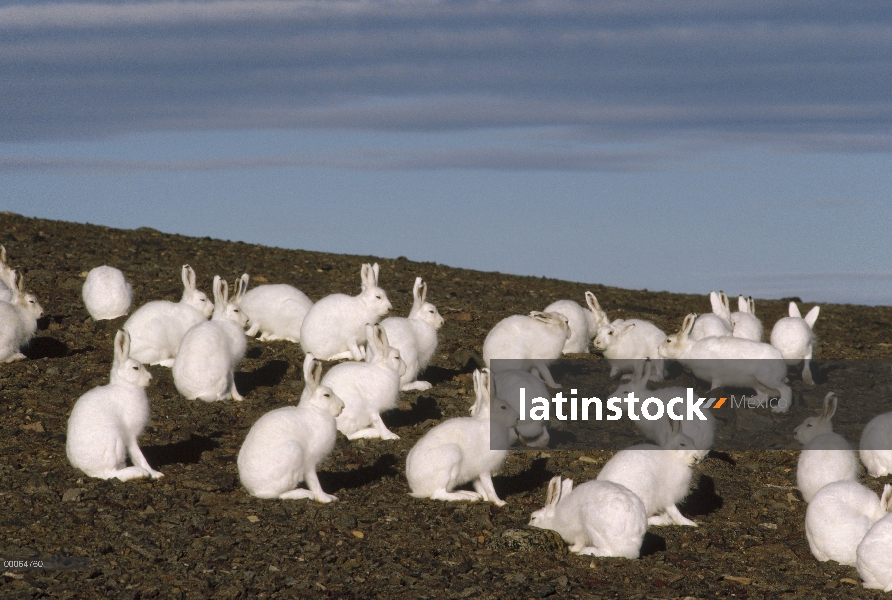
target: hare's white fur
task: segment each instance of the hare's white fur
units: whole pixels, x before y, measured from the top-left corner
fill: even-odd
[[[727,295],[722,291],[718,292],[712,291],[709,296],[712,308],[712,313],[708,313],[698,316],[690,333],[691,339],[696,340],[712,337],[731,336],[732,332],[731,312]]]
[[[786,383],[786,366],[780,351],[768,344],[729,336],[705,338],[701,340],[692,340],[690,333],[697,316],[688,314],[679,333],[668,337],[659,347],[660,355],[664,358],[677,360],[688,368],[699,379],[710,382],[711,390],[723,386],[754,388],[756,392],[755,398],[760,402],[768,401],[769,393],[776,390],[779,394],[778,402],[771,407],[773,412],[787,412],[792,402],[792,390]]]
[[[197,399],[208,402],[231,399],[239,401],[243,399],[235,387],[234,378],[235,367],[244,356],[247,349],[247,342],[244,329],[250,317],[235,303],[228,300],[228,284],[215,275],[214,282],[214,293],[215,307],[211,320],[201,322],[187,331],[181,343],[172,368],[174,384],[181,395],[188,399]]]
[[[304,318],[314,303],[302,292],[289,284],[270,284],[259,286],[247,291],[238,303],[250,317],[251,325],[246,334],[251,338],[260,333],[259,341],[269,341],[284,340],[296,343],[300,343],[300,333]],[[247,278],[247,274],[241,277]]]
[[[22,275],[12,270],[9,275],[12,294],[10,302],[0,302],[0,362],[10,363],[27,357],[20,351],[28,345],[36,332],[38,325],[37,321],[43,314],[43,309],[33,295],[24,291],[24,281]]]
[[[110,266],[104,265],[93,269],[88,274],[82,288],[82,296],[86,309],[94,320],[109,320],[125,315],[129,312],[133,297],[132,287],[120,270]]]
[[[588,308],[584,308],[572,300],[559,300],[547,306],[542,312],[556,312],[567,317],[570,330],[570,335],[565,342],[562,350],[563,354],[582,353],[589,353],[590,344],[596,335],[600,326],[607,325],[609,321],[592,293],[587,291],[585,295]]]
[[[875,416],[865,427],[862,433],[859,448],[860,458],[871,477],[881,477],[892,473],[892,411]]]
[[[658,352],[658,348],[665,338],[665,333],[649,321],[637,319],[619,319],[600,327],[594,341],[595,348],[603,354],[611,366],[610,376],[615,377],[620,374],[633,372],[637,363],[643,359],[650,359],[654,365],[652,377],[653,381],[662,381],[664,376],[664,362]]]
[[[892,513],[888,513],[874,524],[863,537],[856,550],[856,567],[860,576],[863,580],[863,587],[870,589],[879,589],[885,592],[892,592]]]
[[[639,360],[630,381],[619,386],[610,397],[622,398],[633,392],[641,401],[653,397],[662,400],[664,405],[674,398],[686,396],[687,388],[679,387],[671,387],[649,390],[646,383],[651,379],[653,367],[650,360]],[[703,412],[706,419],[702,421],[698,419],[681,421],[681,431],[694,441],[694,448],[701,450],[708,450],[712,447],[715,435],[715,420],[710,409]],[[645,437],[648,442],[661,446],[667,443],[672,434],[669,416],[665,414],[659,419],[649,420],[640,415],[633,423]]]
[[[321,384],[321,362],[315,360],[311,354],[306,354],[303,367],[305,384],[298,406],[286,406],[266,413],[252,426],[239,452],[237,463],[240,480],[250,494],[259,498],[304,499],[308,498],[323,503],[335,502],[337,497],[323,492],[316,473],[317,465],[329,456],[335,445],[337,434],[335,419],[342,411],[344,404],[331,389]],[[297,488],[301,482],[306,482],[308,489]]]
[[[324,297],[312,306],[304,318],[300,334],[301,345],[305,352],[311,353],[321,360],[331,360],[350,359],[358,361],[363,360],[364,350],[360,348],[366,341],[366,325],[378,323],[392,308],[385,291],[378,286],[379,265],[375,265],[363,264],[361,270],[361,293],[354,297],[343,294],[335,294]]]
[[[570,334],[567,317],[558,313],[534,311],[528,315],[512,315],[498,322],[486,336],[483,346],[483,356],[486,366],[491,368],[491,359],[513,359],[506,369],[515,368],[529,370],[537,375],[551,387],[560,388],[551,375],[547,365],[560,358],[564,345]]]
[[[829,483],[817,492],[806,509],[805,531],[811,552],[821,562],[832,560],[844,565],[857,566],[857,547],[873,525],[887,514],[892,504],[892,485],[885,486],[881,497],[860,483],[846,480]]]
[[[197,289],[195,271],[188,265],[182,265],[182,279],[184,290],[181,300],[176,303],[164,300],[151,301],[138,308],[127,320],[123,326],[131,336],[131,355],[144,364],[172,367],[182,338],[190,328],[206,320],[213,312],[214,306],[203,292]]]
[[[67,426],[66,453],[71,465],[92,477],[107,479],[115,477],[122,481],[147,477],[158,478],[163,474],[151,468],[140,450],[137,440],[150,420],[150,405],[145,389],[152,376],[141,363],[129,357],[129,336],[125,330],[119,330],[114,340],[114,357],[109,384],[94,388],[80,397],[73,407]],[[128,456],[133,466],[125,466]]]
[[[763,328],[761,321],[755,315],[755,305],[752,297],[745,298],[741,294],[738,298],[738,311],[730,314],[730,318],[733,336],[758,342],[762,342]]]
[[[491,476],[503,465],[508,450],[492,450],[492,446],[508,448],[508,429],[517,425],[518,413],[503,401],[496,398],[490,400],[489,385],[489,369],[474,371],[475,403],[471,411],[472,416],[448,419],[429,430],[410,451],[406,460],[406,474],[412,497],[448,501],[489,501],[500,507],[506,503],[497,496]],[[455,487],[470,481],[476,491],[454,491]]]
[[[533,398],[541,397],[547,399],[551,397],[543,381],[526,370],[510,369],[492,373],[490,382],[492,395],[505,402],[517,412],[520,413],[520,389],[523,388],[527,401]],[[547,429],[548,421],[528,420],[521,421],[509,431],[509,445],[520,439],[521,445],[533,447],[547,447],[550,437]]]
[[[670,421],[671,435],[664,446],[641,444],[621,450],[606,463],[596,479],[603,481],[611,481],[625,486],[642,500],[651,525],[677,525],[696,526],[695,522],[683,516],[675,505],[688,495],[693,475],[692,467],[703,459],[709,451],[695,449],[693,440],[681,432],[678,421]]]
[[[387,429],[380,414],[396,407],[399,399],[400,379],[406,368],[400,357],[399,351],[389,346],[388,336],[380,325],[366,325],[368,344],[365,362],[345,362],[333,366],[322,380],[322,384],[330,388],[345,404],[344,410],[337,418],[337,429],[351,440],[364,438],[399,439],[398,435]]]
[[[846,440],[832,430],[832,418],[837,409],[838,400],[834,392],[829,392],[824,399],[821,414],[804,420],[794,431],[795,439],[804,445],[798,460],[797,471],[797,484],[805,501],[810,502],[818,491],[825,485],[834,481],[845,480],[857,481],[858,475],[858,460],[854,451]]]
[[[426,368],[434,354],[438,343],[437,332],[445,321],[433,304],[426,302],[427,286],[421,277],[416,277],[413,289],[413,305],[408,317],[389,317],[381,321],[380,325],[386,333],[391,346],[399,351],[401,358],[406,366],[406,370],[400,381],[402,391],[431,389],[432,385],[428,382],[415,380]]]
[[[648,526],[646,512],[642,501],[626,487],[609,481],[588,481],[573,489],[573,481],[568,479],[562,482],[560,476],[556,476],[549,483],[545,507],[532,513],[529,525],[555,531],[570,545],[569,550],[575,554],[610,557],[637,558]]]
[[[803,363],[802,380],[809,385],[814,384],[810,368],[810,362],[813,357],[815,342],[813,329],[820,312],[820,306],[813,307],[803,319],[798,307],[795,302],[789,302],[789,316],[781,318],[773,327],[770,337],[770,343],[781,352],[788,365],[797,365],[801,362]]]

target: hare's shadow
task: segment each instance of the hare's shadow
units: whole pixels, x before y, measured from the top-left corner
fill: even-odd
[[[191,433],[189,439],[170,444],[147,446],[141,448],[143,454],[150,464],[157,469],[169,464],[195,464],[199,463],[204,452],[212,451],[220,447],[220,443],[209,437]]]

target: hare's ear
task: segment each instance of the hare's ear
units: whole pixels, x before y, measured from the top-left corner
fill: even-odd
[[[379,325],[376,324],[374,327],[376,336],[382,356],[387,350],[390,346],[388,338],[385,329]]]
[[[885,484],[882,492],[880,504],[882,510],[887,513],[892,512],[892,484]]]
[[[685,318],[683,322],[682,327],[680,331],[680,336],[685,337],[689,336],[696,320],[698,315],[695,313],[689,313]]]
[[[225,307],[229,300],[229,286],[227,280],[221,280],[221,287],[222,303]]]
[[[745,313],[749,312],[749,307],[746,299],[743,295],[739,295],[738,300],[738,308],[739,312]]]
[[[222,300],[221,283],[221,279],[219,275],[215,275],[213,281],[213,292],[214,302],[215,306],[219,306]]]
[[[310,352],[305,355],[303,366],[303,377],[306,388],[312,392],[315,388],[317,384],[316,377],[316,372],[315,374],[317,363],[321,369],[321,362],[315,360],[313,355]]]
[[[363,291],[364,291],[372,287],[371,280],[372,274],[371,267],[368,263],[364,263],[361,268],[361,287]]]
[[[647,361],[647,359],[641,359],[635,362],[631,380],[633,384],[637,384],[641,382],[644,377],[645,364]]]
[[[788,312],[790,317],[801,318],[801,314],[799,309],[795,302],[789,302]]]
[[[471,415],[475,417],[487,417],[489,414],[489,369],[478,370],[474,372],[473,378],[475,395],[475,403],[471,410]]]
[[[249,276],[246,272],[234,283],[234,295],[232,299],[233,303],[240,304],[243,298],[248,286],[249,282]]]
[[[718,293],[712,290],[709,295],[712,312],[717,314],[721,314],[722,310],[722,306],[721,299]]]
[[[378,263],[374,263],[372,266],[372,273],[373,277],[372,284],[373,288],[378,286],[379,271],[379,267]]]
[[[825,397],[823,403],[823,409],[820,417],[822,421],[830,421],[836,412],[838,403],[838,399],[834,392],[829,392]]]
[[[816,321],[819,315],[820,310],[820,306],[815,306],[807,313],[804,319],[809,327],[809,328],[813,328]]]
[[[681,433],[681,420],[669,419],[670,431],[671,435],[675,436]]]
[[[7,260],[7,255],[5,247],[6,246],[0,245],[0,264],[5,264]]]
[[[113,363],[116,365],[121,364],[129,359],[130,347],[130,337],[127,331],[123,329],[118,329],[114,342],[114,356]]]
[[[17,276],[17,280],[15,280],[15,286],[18,290],[19,294],[24,295],[25,292],[24,287],[24,278],[22,273],[18,271]]]
[[[755,315],[755,305],[754,300],[752,296],[748,296],[747,302],[748,310],[749,314]]]
[[[645,387],[647,383],[651,378],[653,365],[650,359],[646,359],[643,361],[642,382]]]
[[[561,485],[560,499],[566,499],[572,491],[573,487],[573,480],[569,479],[564,479]]]
[[[413,302],[412,311],[420,310],[421,306],[423,305],[426,293],[426,287],[421,277],[416,277],[416,279],[413,288]]]
[[[547,489],[545,505],[546,506],[556,505],[560,499],[561,491],[561,476],[555,476],[550,481]]]
[[[182,268],[182,281],[185,289],[192,291],[196,291],[196,275],[194,271],[189,264],[185,264]]]
[[[547,313],[540,311],[531,311],[528,316],[543,323],[549,323],[547,324],[553,323],[553,317],[551,317],[549,313]]]

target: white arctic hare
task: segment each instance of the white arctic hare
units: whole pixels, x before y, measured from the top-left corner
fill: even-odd
[[[862,433],[859,448],[860,457],[871,477],[881,477],[892,473],[892,411],[875,416],[865,427]]]
[[[528,369],[536,374],[552,388],[562,387],[555,382],[548,369],[548,364],[560,358],[565,343],[571,333],[567,317],[558,313],[534,311],[528,315],[512,315],[498,322],[486,336],[483,346],[483,356],[486,366],[491,368],[491,359],[513,359],[509,368]]]
[[[762,323],[755,315],[755,306],[753,298],[740,295],[738,298],[738,311],[730,314],[730,318],[733,336],[759,342],[762,342],[763,328]]]
[[[838,401],[837,396],[830,391],[824,398],[822,411],[819,416],[806,418],[794,431],[795,439],[804,445],[798,460],[797,471],[797,484],[805,501],[810,502],[819,489],[830,482],[842,480],[858,480],[858,460],[853,449],[843,437],[832,430],[832,418],[837,409]]]
[[[172,370],[174,384],[181,395],[188,399],[198,399],[207,402],[231,399],[239,401],[244,399],[235,388],[234,377],[235,367],[244,356],[247,349],[247,342],[244,329],[250,317],[234,302],[228,300],[228,284],[218,276],[214,277],[214,295],[215,307],[211,321],[202,321],[187,331],[180,345]]]
[[[284,340],[296,343],[300,343],[300,333],[304,318],[314,303],[302,292],[289,284],[271,284],[258,286],[245,292],[238,303],[250,317],[251,325],[246,334],[251,338],[260,333],[259,341],[269,341]],[[241,276],[247,286],[248,274]]]
[[[73,408],[67,425],[66,454],[71,464],[90,476],[104,479],[117,478],[122,481],[146,477],[159,478],[164,474],[151,468],[140,450],[137,440],[150,420],[150,404],[145,390],[152,376],[143,365],[129,356],[130,338],[125,330],[119,330],[114,340],[114,357],[109,384],[93,388],[78,399]],[[128,456],[133,466],[125,466]]]
[[[821,562],[832,560],[844,565],[857,566],[857,547],[872,526],[887,514],[892,506],[892,485],[886,484],[881,497],[865,486],[855,481],[837,481],[828,484],[818,491],[806,509],[805,531],[811,552]]]
[[[787,412],[792,402],[792,390],[786,383],[786,366],[780,351],[768,344],[729,336],[705,338],[701,340],[691,339],[690,333],[697,316],[689,313],[686,317],[679,333],[668,337],[659,347],[660,355],[664,358],[677,360],[689,369],[699,379],[710,382],[711,390],[723,386],[754,388],[756,392],[755,399],[760,402],[768,402],[769,392],[776,391],[780,397],[770,408],[775,412]]]
[[[88,274],[82,288],[82,297],[87,311],[94,320],[110,320],[127,314],[130,308],[133,297],[132,287],[120,270],[110,266],[104,265],[92,269]]]
[[[21,274],[11,270],[10,279],[12,294],[10,302],[0,302],[0,362],[8,363],[26,358],[21,349],[25,348],[30,342],[37,330],[38,325],[37,321],[43,314],[43,309],[32,294],[24,292],[24,280]]]
[[[697,526],[695,522],[683,516],[675,505],[688,495],[693,475],[692,467],[702,460],[709,451],[695,449],[693,440],[681,432],[678,421],[670,421],[671,436],[665,445],[639,444],[621,450],[608,461],[597,476],[597,480],[614,482],[625,486],[642,500],[651,525],[675,525]]]
[[[549,399],[550,395],[543,381],[529,372],[516,369],[511,369],[491,373],[491,395],[505,402],[517,412],[520,413],[520,389],[524,389],[524,394],[528,403],[530,399],[540,397]],[[539,447],[547,447],[550,437],[547,429],[548,421],[527,419],[523,421],[518,421],[517,425],[509,430],[509,446],[519,439],[522,446]]]
[[[770,343],[781,352],[788,365],[796,365],[803,362],[802,381],[809,385],[814,384],[810,368],[810,361],[813,357],[815,341],[813,329],[820,312],[820,306],[814,306],[803,319],[798,307],[795,302],[789,302],[789,316],[778,320],[772,330],[770,337]]]
[[[390,345],[398,350],[403,361],[406,365],[406,371],[400,382],[402,391],[431,389],[432,385],[428,382],[416,380],[417,376],[425,369],[436,351],[437,343],[437,331],[442,327],[444,320],[433,304],[426,302],[427,285],[420,277],[416,277],[413,289],[413,305],[408,318],[396,317],[388,317],[379,323],[386,332]]]
[[[567,317],[571,335],[567,339],[562,350],[564,354],[581,353],[588,353],[591,342],[597,334],[599,327],[610,323],[593,293],[586,291],[585,295],[588,307],[584,308],[572,300],[559,300],[547,306],[542,312],[556,312]]]
[[[508,429],[517,425],[518,414],[505,402],[496,398],[490,400],[489,379],[489,369],[475,370],[473,377],[476,400],[471,410],[472,416],[448,419],[429,430],[410,451],[406,460],[406,474],[412,497],[448,501],[489,501],[500,507],[507,504],[497,496],[491,477],[503,464],[507,455],[507,450],[491,450],[492,446],[508,448]],[[475,492],[465,491],[453,491],[454,487],[472,481]]]
[[[647,382],[651,379],[654,368],[650,360],[640,360],[637,365],[630,381],[619,386],[610,397],[624,398],[630,393],[634,393],[641,401],[653,397],[662,400],[665,405],[674,398],[679,397],[684,398],[687,393],[687,388],[681,387],[670,387],[653,390],[648,389]],[[681,421],[681,431],[694,441],[694,448],[701,450],[710,450],[713,444],[715,435],[715,420],[710,409],[703,412],[706,419],[702,421],[698,419]],[[665,413],[660,419],[650,420],[639,414],[639,419],[632,422],[645,437],[647,441],[660,446],[664,446],[672,435],[669,416]]]
[[[726,336],[732,336],[732,325],[729,301],[727,295],[722,291],[718,292],[712,291],[709,296],[713,312],[699,315],[696,320],[690,334],[691,338],[695,340],[703,339],[707,337]]]
[[[366,325],[378,323],[391,309],[391,305],[384,290],[378,287],[379,265],[363,264],[361,270],[361,293],[354,297],[343,294],[335,294],[324,297],[312,306],[304,318],[300,334],[301,345],[305,352],[311,353],[321,360],[331,360],[350,359],[358,361],[363,360],[364,350],[360,348],[366,341]]]
[[[252,426],[239,452],[237,463],[240,480],[250,495],[262,498],[297,499],[310,498],[322,503],[336,501],[337,497],[323,492],[316,474],[316,466],[329,456],[335,445],[337,434],[335,419],[342,411],[344,404],[331,389],[321,384],[322,364],[307,353],[303,367],[305,386],[297,406],[287,406],[266,413]],[[303,481],[309,490],[296,487]]]
[[[856,550],[856,567],[860,576],[863,580],[863,587],[870,589],[879,589],[885,592],[892,592],[892,513],[888,513],[871,527],[860,542]]]
[[[622,485],[607,481],[588,481],[573,489],[573,481],[569,479],[562,481],[558,475],[549,482],[545,507],[532,513],[529,525],[555,531],[571,546],[569,550],[575,554],[637,559],[648,526],[647,517],[643,503],[636,495]]]
[[[595,348],[603,354],[611,366],[610,376],[615,377],[620,374],[633,372],[640,359],[650,359],[655,364],[652,375],[653,381],[662,381],[664,376],[664,362],[659,355],[658,348],[667,335],[652,323],[648,321],[637,319],[618,319],[600,327],[594,341]]]
[[[197,289],[195,271],[188,265],[182,265],[183,296],[178,303],[164,300],[152,301],[141,306],[128,318],[123,327],[129,332],[132,341],[131,350],[132,356],[144,364],[172,367],[183,337],[190,328],[206,320],[213,313],[214,307],[203,292]]]
[[[406,368],[400,357],[399,351],[389,346],[387,334],[380,325],[366,325],[368,344],[365,362],[345,362],[333,366],[324,377],[322,384],[329,387],[345,404],[344,410],[337,418],[337,428],[350,440],[364,438],[399,439],[398,435],[388,429],[381,418],[381,413],[395,408],[398,402],[400,389],[400,379]]]
[[[7,265],[7,256],[5,247],[0,244],[0,301],[5,302],[10,302],[12,299],[14,285],[13,278],[13,270]]]

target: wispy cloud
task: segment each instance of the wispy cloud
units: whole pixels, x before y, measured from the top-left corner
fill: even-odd
[[[892,147],[892,14],[883,0],[848,3],[659,1],[643,3],[570,1],[452,2],[365,0],[288,1],[266,0],[101,3],[76,1],[16,4],[0,0],[0,106],[0,141],[101,137],[135,131],[261,127],[351,128],[417,132],[495,127],[564,127],[578,130],[588,141],[683,136],[730,142],[774,143],[811,151],[889,151]],[[585,164],[592,159],[569,156],[563,162]]]

